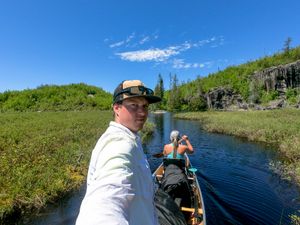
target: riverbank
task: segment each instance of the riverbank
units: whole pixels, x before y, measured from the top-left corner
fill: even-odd
[[[0,224],[15,224],[15,220],[39,210],[48,204],[62,198],[73,191],[78,189],[85,181],[92,149],[93,149],[98,139],[108,126],[109,123],[113,118],[111,111],[96,111],[74,112],[65,111],[67,112],[41,112],[13,113],[0,113],[0,185],[1,189],[0,196]],[[142,140],[146,140],[154,132],[155,125],[147,122],[141,134]]]
[[[1,189],[0,198],[0,224],[14,224],[13,220],[25,214],[41,208],[47,204],[61,198],[66,194],[79,188],[85,180],[86,175],[91,152],[98,138],[105,130],[112,117],[111,111],[92,111],[90,112],[68,112],[2,113],[0,115],[0,182]]]
[[[205,112],[179,113],[174,116],[177,118],[199,120],[202,124],[204,129],[210,132],[214,132],[227,134],[245,138],[251,141],[261,142],[269,144],[275,147],[284,158],[283,164],[277,165],[271,165],[275,171],[279,171],[283,178],[286,179],[295,181],[300,188],[300,110],[296,109],[283,109],[281,110],[257,111],[214,112],[216,111]]]

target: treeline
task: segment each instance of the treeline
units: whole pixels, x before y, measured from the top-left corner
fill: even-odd
[[[155,94],[161,97],[163,101],[159,103],[151,105],[151,110],[186,111],[203,111],[207,110],[207,101],[205,95],[211,90],[218,87],[224,87],[232,89],[235,93],[240,94],[245,102],[249,102],[254,93],[257,102],[264,102],[276,99],[279,96],[275,93],[266,93],[263,86],[253,92],[250,85],[251,77],[255,72],[271,67],[285,64],[300,60],[300,47],[293,48],[289,48],[290,40],[288,39],[282,52],[277,53],[272,56],[268,56],[237,66],[229,66],[224,70],[213,73],[205,77],[199,77],[193,81],[185,82],[179,82],[176,74],[170,74],[170,79],[169,88],[166,92],[164,81],[160,73],[158,76],[158,80],[154,90]],[[0,112],[17,111],[58,111],[81,110],[105,110],[110,109],[113,95],[100,88],[80,83],[60,86],[54,85],[45,85],[41,86],[36,89],[30,89],[22,91],[7,91],[0,94]],[[300,94],[298,90],[288,90],[287,94],[287,98],[292,99],[298,99]]]
[[[170,76],[170,89],[161,94],[161,91],[165,88],[160,86],[164,83],[160,74],[158,80],[155,90],[157,94],[163,97],[164,99],[163,103],[155,106],[157,108],[172,111],[205,111],[207,108],[205,93],[207,93],[211,90],[218,87],[226,87],[231,89],[242,96],[245,101],[250,102],[251,92],[250,77],[256,72],[271,67],[285,64],[300,60],[300,47],[298,47],[291,49],[288,42],[282,51],[271,56],[267,56],[238,66],[229,66],[224,70],[213,73],[205,77],[199,77],[196,79],[187,83],[183,82],[179,83],[176,74]],[[260,87],[261,90],[257,90],[257,101],[263,102],[266,100],[273,100],[277,97],[276,93],[265,93],[264,87]],[[299,90],[288,90],[288,97],[292,98],[299,94]],[[273,95],[271,96],[265,96],[267,95]]]
[[[106,110],[111,107],[112,95],[100,88],[81,83],[79,84],[74,84],[58,86],[56,85],[44,85],[39,87],[35,89],[31,89],[20,91],[7,91],[3,93],[0,93],[0,112],[17,111],[58,111],[81,110],[94,110],[92,109]]]

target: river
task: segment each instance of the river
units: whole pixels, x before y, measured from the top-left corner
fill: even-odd
[[[300,209],[299,192],[296,186],[282,179],[270,169],[270,165],[279,161],[275,151],[271,148],[255,143],[251,143],[245,140],[226,135],[208,133],[203,130],[199,122],[193,121],[174,119],[170,113],[163,114],[151,114],[149,119],[156,124],[156,129],[153,138],[144,144],[144,149],[146,152],[152,171],[160,164],[162,160],[152,157],[152,154],[161,152],[164,144],[169,142],[169,135],[171,130],[177,129],[183,134],[187,134],[196,152],[190,156],[191,163],[198,169],[197,174],[202,191],[206,210],[207,224],[212,225],[233,224],[237,225],[241,224],[246,225],[261,225],[265,224],[272,225],[284,225],[291,224],[289,214],[296,214]],[[85,192],[85,184],[78,192],[74,193],[67,198],[60,201],[54,205],[50,205],[38,215],[23,220],[20,224],[44,225],[74,225],[79,209],[80,204]]]

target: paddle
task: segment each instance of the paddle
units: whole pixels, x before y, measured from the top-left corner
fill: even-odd
[[[190,167],[192,168],[187,169],[194,174],[198,171],[196,170],[198,169],[194,168]]]
[[[164,154],[162,153],[158,153],[151,155],[156,158],[160,158],[164,156]]]

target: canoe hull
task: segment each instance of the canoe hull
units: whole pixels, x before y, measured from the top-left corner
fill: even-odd
[[[181,159],[181,163],[178,159],[171,159],[171,161],[168,159],[164,159],[164,161],[155,171],[152,176],[154,181],[160,189],[162,188],[166,174],[165,175],[165,170],[169,168],[170,163],[173,167],[174,162],[181,168],[186,177],[187,182],[189,186],[189,190],[192,190],[186,194],[191,196],[191,200],[189,204],[182,205],[180,201],[176,201],[183,197],[181,196],[171,195],[173,199],[176,203],[183,214],[188,225],[206,225],[205,209],[201,189],[198,181],[195,169],[191,165],[188,158],[186,158],[186,164]]]

